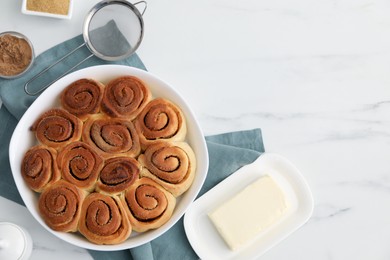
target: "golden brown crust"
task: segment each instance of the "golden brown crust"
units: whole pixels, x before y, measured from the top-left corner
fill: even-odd
[[[75,232],[78,228],[78,223],[80,216],[82,203],[85,196],[85,193],[74,185],[62,180],[60,180],[44,189],[39,198],[39,210],[42,217],[47,225],[54,230],[66,232]]]
[[[98,192],[105,193],[113,195],[118,194],[122,192],[128,188],[133,184],[135,180],[139,178],[140,169],[140,165],[136,159],[129,157],[115,157],[109,159],[105,161],[104,166],[101,171],[97,184],[96,189]]]
[[[139,140],[139,136],[134,127],[132,122],[125,119],[115,118],[111,118],[105,115],[99,114],[91,116],[86,122],[83,131],[82,140],[87,143],[96,150],[99,154],[105,158],[111,157],[114,153],[117,156],[124,156],[135,157],[139,155],[141,148]]]
[[[26,152],[22,161],[22,165],[21,170],[22,176],[27,185],[33,190],[37,192],[41,192],[46,186],[59,180],[61,176],[56,160],[57,156],[57,153],[55,149],[43,145],[39,145],[31,148]]]
[[[121,200],[127,212],[130,222],[132,225],[134,230],[138,232],[144,232],[151,229],[155,229],[163,225],[170,219],[176,204],[176,200],[174,196],[157,183],[150,179],[145,177],[144,177],[137,180],[125,193],[121,195]]]
[[[163,98],[157,98],[148,103],[135,120],[134,122],[136,129],[139,134],[142,148],[145,149],[149,145],[157,141],[184,141],[187,131],[185,118],[181,110],[173,103]]]
[[[141,80],[133,76],[123,76],[114,79],[105,86],[101,83],[92,79],[84,78],[73,82],[62,91],[60,98],[62,108],[53,108],[42,114],[31,127],[42,148],[48,149],[40,159],[38,155],[32,156],[33,151],[26,152],[22,167],[22,174],[30,188],[42,193],[39,204],[40,209],[43,218],[53,230],[69,232],[78,231],[91,242],[97,244],[119,244],[129,237],[133,229],[140,232],[158,228],[169,221],[176,205],[176,198],[189,189],[194,179],[196,160],[193,150],[185,140],[187,132],[186,120],[180,107],[165,98],[152,99],[151,91]],[[76,211],[76,222],[60,216],[63,212]],[[54,168],[52,177],[38,176],[38,172],[43,171],[50,167]],[[28,178],[44,181],[48,184],[29,184]],[[46,210],[46,204],[49,204],[58,215]]]
[[[65,147],[59,152],[57,160],[59,167],[61,170],[62,178],[80,188],[84,189],[91,192],[94,188],[100,172],[103,166],[103,159],[88,145],[82,142],[75,142],[70,144]]]
[[[96,244],[117,244],[122,242],[129,237],[132,229],[124,208],[116,196],[110,196],[98,193],[92,193],[85,198],[82,208],[79,225],[79,231],[90,241]]]
[[[60,97],[61,103],[63,108],[72,114],[78,116],[82,121],[86,120],[89,114],[94,114],[99,112],[102,98],[103,99],[104,85],[96,80],[84,78],[76,81],[72,83],[63,90]]]
[[[39,117],[31,127],[31,131],[35,131],[36,138],[42,143],[50,147],[57,148],[64,146],[72,142],[80,140],[81,136],[83,123],[80,119],[65,110],[61,109],[50,109]]]
[[[108,115],[112,117],[122,117],[126,118],[130,120],[134,119],[150,100],[151,98],[151,92],[140,79],[132,76],[123,76],[110,81],[107,85],[104,92],[102,103],[102,111]]]
[[[196,159],[194,153],[189,145],[184,142],[158,142],[148,147],[143,154],[140,155],[138,159],[142,167],[141,176],[149,177],[161,185],[176,197],[187,191],[193,182],[196,168]]]

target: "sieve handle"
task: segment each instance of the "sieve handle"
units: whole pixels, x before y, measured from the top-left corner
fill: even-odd
[[[93,56],[93,54],[92,54],[85,58],[69,69],[61,75],[49,83],[39,90],[35,92],[30,92],[28,88],[28,85],[49,70],[71,55],[79,49],[86,45],[85,41],[84,43],[77,47],[54,63],[47,67],[32,78],[25,83],[24,87],[25,93],[31,96],[34,96],[40,93],[47,88],[52,84],[67,74],[75,68]]]
[[[144,4],[144,8],[141,12],[141,15],[145,15],[144,14],[147,8],[147,2],[145,1],[141,1],[137,2],[133,4],[134,6],[138,4]]]

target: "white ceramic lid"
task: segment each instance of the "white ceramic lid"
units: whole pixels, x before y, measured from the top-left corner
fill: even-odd
[[[0,222],[0,259],[22,259],[26,252],[27,239],[25,234],[21,228],[14,224],[6,222]]]

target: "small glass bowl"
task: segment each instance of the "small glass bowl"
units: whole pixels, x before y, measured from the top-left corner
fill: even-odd
[[[32,238],[28,231],[24,228],[13,223],[7,222],[0,222],[0,259],[9,259],[28,260],[30,257],[32,252],[33,244]]]
[[[5,35],[10,35],[26,40],[26,41],[29,45],[31,49],[32,54],[30,63],[29,64],[23,71],[18,74],[12,75],[4,75],[0,73],[0,78],[11,79],[13,79],[21,76],[29,70],[32,66],[34,62],[35,58],[35,54],[33,46],[30,40],[24,35],[18,32],[12,31],[8,31],[0,33],[0,37],[4,36]]]

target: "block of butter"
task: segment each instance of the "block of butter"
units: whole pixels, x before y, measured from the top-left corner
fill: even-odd
[[[213,211],[208,214],[209,217],[221,236],[232,250],[236,250],[253,240],[265,229],[269,227],[282,217],[286,211],[288,206],[283,192],[277,184],[268,174],[256,180],[230,199],[225,202]]]

